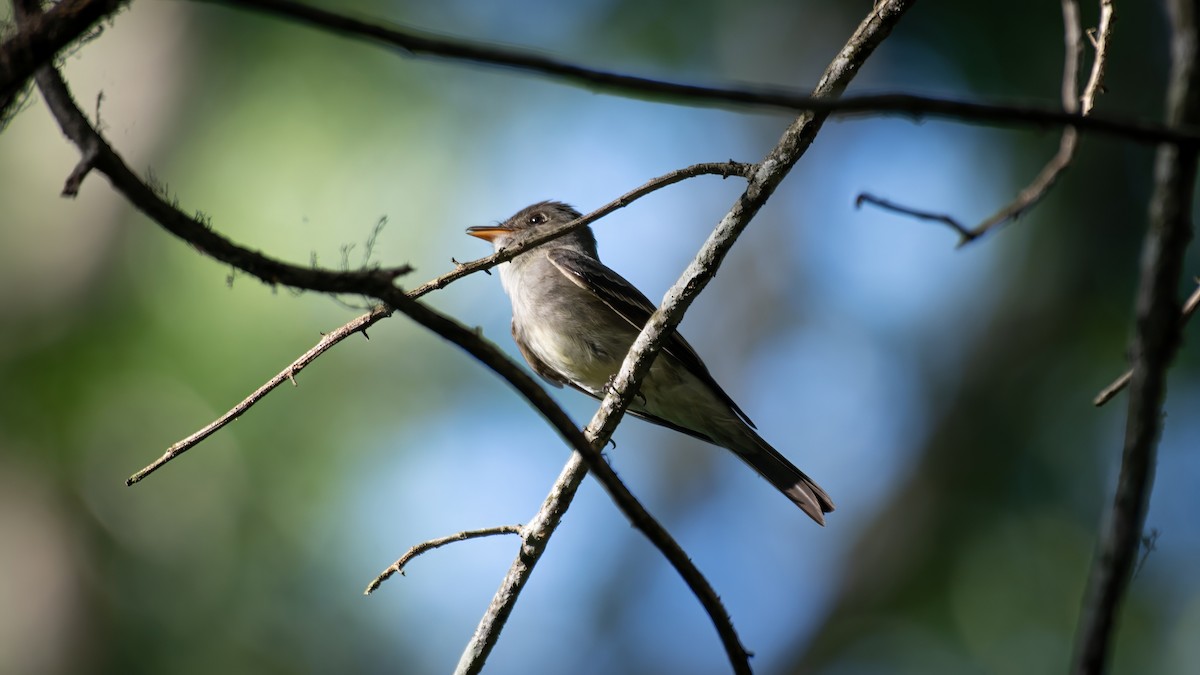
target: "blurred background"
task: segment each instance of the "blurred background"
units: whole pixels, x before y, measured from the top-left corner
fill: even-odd
[[[1065,669],[1100,518],[1110,503],[1123,435],[1124,397],[1096,410],[1090,398],[1123,370],[1151,172],[1152,148],[1088,137],[1074,166],[1047,200],[1025,218],[960,251],[949,229],[852,205],[861,190],[976,222],[1007,202],[1057,148],[1057,133],[863,117],[829,123],[687,316],[682,330],[762,433],[831,493],[839,508],[821,530],[729,453],[632,419],[620,427],[610,457],[632,489],[677,537],[722,597],[760,673],[1059,673]],[[57,196],[77,157],[36,96],[0,140],[0,673],[417,673],[450,671],[516,552],[515,537],[463,542],[422,556],[368,599],[361,589],[412,544],[457,531],[528,520],[568,456],[554,432],[500,380],[452,346],[397,316],[335,349],[232,426],[132,489],[123,479],[234,404],[359,310],[324,297],[270,288],[200,256],[134,212],[95,174],[74,201]],[[136,3],[65,62],[77,98],[132,167],[164,182],[186,211],[203,211],[232,240],[297,263],[360,264],[374,225],[386,217],[373,260],[415,266],[409,287],[490,251],[463,228],[499,221],[538,199],[562,199],[587,212],[653,177],[694,162],[761,159],[789,121],[788,115],[710,110],[624,99],[504,70],[413,58],[244,11],[199,3]],[[683,81],[809,88],[866,12],[870,2],[373,2],[359,0],[341,9],[446,35],[513,45],[600,68]],[[489,662],[488,673],[724,673],[729,667],[708,619],[676,574],[589,479],[538,567]],[[1058,100],[1063,34],[1057,2],[920,2],[862,71],[849,93],[888,91],[1053,104]],[[1200,492],[1200,353],[1190,339],[1173,368],[1149,527],[1158,533],[1121,615],[1114,672],[1192,673],[1200,659]],[[602,257],[657,301],[744,186],[706,176],[657,192],[596,224]],[[1122,3],[1100,113],[1159,119],[1167,66],[1165,18],[1156,3]],[[474,275],[425,298],[512,352],[508,304],[496,276]],[[583,425],[596,405],[575,391],[552,392]]]

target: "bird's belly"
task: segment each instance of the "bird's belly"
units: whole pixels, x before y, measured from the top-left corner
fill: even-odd
[[[606,385],[619,367],[632,340],[608,339],[590,326],[581,325],[570,331],[556,330],[538,326],[525,325],[523,332],[527,345],[542,362],[559,372],[572,382],[596,396],[603,396]]]

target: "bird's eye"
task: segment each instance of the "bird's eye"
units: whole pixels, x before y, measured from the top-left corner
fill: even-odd
[[[546,223],[548,221],[548,217],[543,213],[539,212],[529,216],[526,222],[530,225],[538,225]]]

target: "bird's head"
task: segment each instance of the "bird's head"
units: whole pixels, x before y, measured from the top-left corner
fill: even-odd
[[[571,206],[558,201],[544,201],[526,207],[502,223],[496,225],[471,227],[466,230],[467,234],[486,240],[492,243],[497,251],[507,248],[559,228],[579,218],[581,214]],[[585,250],[595,252],[595,241],[591,230],[585,226],[555,240],[551,244],[558,243],[574,242],[583,246]]]

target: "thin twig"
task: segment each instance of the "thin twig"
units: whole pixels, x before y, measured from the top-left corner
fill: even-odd
[[[350,272],[299,268],[236,245],[210,230],[204,223],[193,220],[165,201],[139,179],[102,139],[79,109],[57,70],[43,65],[35,76],[44,99],[67,136],[83,149],[96,140],[100,149],[95,168],[107,175],[112,185],[152,220],[203,253],[268,281],[328,293],[350,293],[376,298],[469,353],[512,385],[553,427],[564,440],[579,453],[626,518],[650,540],[687,583],[714,623],[736,672],[748,672],[747,653],[737,637],[717,595],[681,547],[626,488],[599,452],[608,437],[597,437],[594,448],[566,414],[521,367],[475,331],[413,299],[394,285],[394,278],[408,267]],[[40,11],[35,0],[18,0],[18,21]]]
[[[971,239],[971,231],[959,221],[948,214],[926,211],[903,205],[864,191],[857,196],[854,203],[856,208],[860,208],[865,202],[885,210],[894,212],[921,220],[933,221],[942,223],[954,230],[960,235],[960,244]]]
[[[1094,398],[1093,403],[1097,407],[1102,406],[1113,398],[1129,384],[1134,371],[1130,369],[1120,376],[1116,380],[1106,387]],[[1185,302],[1181,314],[1181,325],[1185,325],[1200,305],[1200,287],[1198,287]]]
[[[1081,115],[1060,109],[1030,105],[1008,105],[951,100],[903,94],[882,94],[846,97],[832,100],[777,89],[698,86],[614,73],[556,60],[542,54],[426,34],[395,24],[374,23],[288,0],[203,0],[282,16],[323,30],[378,43],[405,54],[426,55],[535,73],[593,89],[681,104],[722,106],[742,109],[756,107],[827,115],[893,114],[921,120],[933,117],[959,121],[1008,126],[1063,127],[1074,126],[1083,131],[1112,135],[1145,144],[1169,143],[1187,145],[1200,144],[1200,133],[1147,120],[1131,120]]]
[[[976,240],[997,226],[1018,218],[1034,206],[1045,196],[1071,164],[1078,148],[1079,130],[1074,126],[1068,126],[1063,130],[1058,151],[1019,194],[1013,200],[976,226],[969,228],[949,215],[916,209],[866,193],[860,194],[855,203],[858,208],[865,202],[890,211],[924,220],[930,220],[946,224],[959,235],[958,248]],[[1082,104],[1083,115],[1088,115],[1094,106],[1094,98],[1101,89],[1114,13],[1111,0],[1101,0],[1101,20],[1096,33],[1091,40],[1096,52],[1089,78],[1081,98],[1078,92],[1079,66],[1084,43],[1078,0],[1061,0],[1065,50],[1061,94],[1061,101],[1064,111],[1071,113],[1079,111]]]
[[[1192,236],[1192,215],[1198,158],[1195,150],[1163,145],[1158,150],[1137,294],[1135,331],[1131,346],[1133,373],[1129,387],[1126,429],[1120,470],[1112,506],[1104,520],[1084,596],[1071,669],[1077,675],[1100,675],[1108,670],[1118,612],[1129,587],[1143,534],[1152,488],[1158,443],[1162,428],[1167,372],[1181,341],[1182,324],[1179,291],[1188,244]],[[1194,0],[1169,0],[1168,5],[1171,29],[1171,68],[1165,106],[1168,123],[1182,126],[1200,124],[1200,13]]]
[[[403,570],[409,561],[424,553],[448,544],[478,538],[507,534],[521,534],[523,527],[519,525],[506,525],[459,532],[455,534],[426,541],[412,547],[390,566],[369,583],[363,594],[368,596],[377,589],[385,581],[397,573],[404,574]]]
[[[380,306],[323,336],[317,344],[295,360],[286,368],[265,383],[227,412],[206,426],[169,447],[161,457],[126,479],[126,485],[133,485],[178,456],[201,442],[242,415],[274,389],[287,380],[295,384],[295,375],[332,347],[351,335],[361,331],[365,337],[367,328],[394,312],[389,308]]]
[[[1108,42],[1112,33],[1112,26],[1115,20],[1115,9],[1112,0],[1100,0],[1100,14],[1097,28],[1087,33],[1094,50],[1094,58],[1089,78],[1081,97],[1081,114],[1085,116],[1090,115],[1095,103],[1096,96],[1103,91],[1103,79],[1106,71],[1108,51]]]
[[[587,428],[588,437],[600,443],[611,434],[666,336],[677,326],[687,308],[713,276],[730,247],[813,140],[825,117],[806,113],[792,123],[750,179],[747,188],[724,217],[675,285],[671,288],[630,349],[601,406]],[[538,547],[523,547],[461,656],[455,675],[467,675],[480,672],[540,554],[559,522],[588,467],[573,457],[561,474],[545,504],[526,529],[534,533],[538,524],[543,535],[534,542]],[[813,96],[837,97],[911,4],[911,0],[892,0],[879,3],[828,67]],[[748,655],[743,651],[738,659],[729,651],[731,644],[741,648],[735,636],[721,636],[736,672],[749,672]]]

